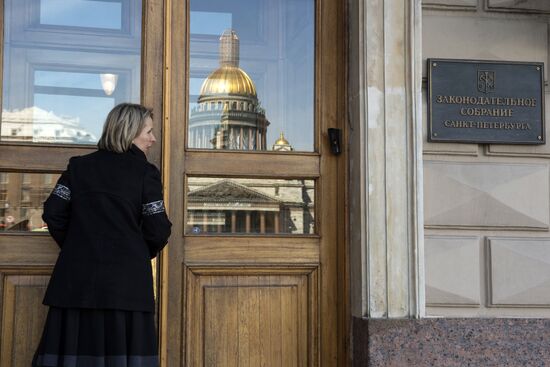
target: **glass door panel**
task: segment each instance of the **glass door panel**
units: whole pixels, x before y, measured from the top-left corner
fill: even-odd
[[[194,177],[187,177],[187,220],[186,231],[190,234],[238,234],[261,235],[286,234],[315,234],[314,205],[314,180],[296,179],[291,180],[266,178],[260,179],[238,178]]]
[[[6,0],[4,18],[2,117],[0,127],[0,141],[12,142],[95,145],[100,136],[105,116],[118,102],[140,102],[141,52],[141,0],[101,0],[95,1],[73,0]]]
[[[311,0],[291,0],[269,1],[238,0],[229,2],[218,0],[190,0],[190,42],[189,119],[188,148],[257,151],[314,151],[314,40],[315,3]]]

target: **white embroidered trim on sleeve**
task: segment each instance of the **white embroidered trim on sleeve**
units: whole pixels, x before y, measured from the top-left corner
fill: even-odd
[[[71,192],[69,188],[63,185],[59,184],[57,184],[54,189],[52,193],[52,194],[57,196],[64,200],[69,201],[71,200]]]
[[[142,214],[146,216],[154,215],[155,214],[165,212],[165,209],[163,200],[160,200],[148,203],[142,205]]]

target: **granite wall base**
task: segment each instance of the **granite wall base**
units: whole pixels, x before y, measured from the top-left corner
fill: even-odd
[[[550,366],[550,319],[447,319],[389,320],[353,318],[353,366],[382,366],[386,367],[397,366],[446,366]]]

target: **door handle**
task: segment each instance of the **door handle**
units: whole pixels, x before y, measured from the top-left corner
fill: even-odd
[[[334,155],[339,155],[341,152],[341,129],[332,128],[328,128],[328,135],[331,151]]]

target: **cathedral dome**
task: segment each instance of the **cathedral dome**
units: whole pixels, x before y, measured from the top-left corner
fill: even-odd
[[[203,97],[222,94],[227,94],[247,96],[257,98],[257,94],[255,86],[250,77],[239,67],[230,65],[223,65],[209,75],[202,85],[200,92],[200,96]]]
[[[202,83],[196,106],[190,112],[189,124],[190,146],[196,148],[251,150],[266,150],[267,128],[270,124],[265,115],[265,111],[261,106],[255,85],[249,75],[239,67],[239,39],[235,31],[228,28],[221,36],[219,40],[219,66]]]
[[[284,135],[281,131],[279,139],[275,142],[275,145],[290,145],[290,144],[286,139],[284,136]]]
[[[200,98],[205,97],[219,95],[236,95],[257,98],[257,94],[255,86],[252,80],[239,66],[239,40],[235,31],[228,29],[220,36],[219,57],[220,67],[209,75],[202,85],[200,93]]]
[[[272,148],[275,151],[291,151],[295,150],[293,148],[288,141],[284,136],[284,135],[281,131],[279,139],[275,142],[275,143]]]

